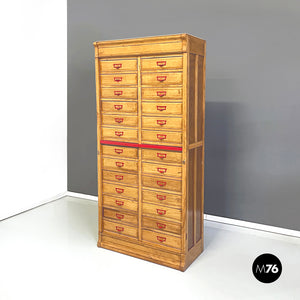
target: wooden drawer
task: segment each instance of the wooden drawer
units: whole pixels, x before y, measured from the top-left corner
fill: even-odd
[[[104,74],[100,75],[100,83],[102,87],[105,86],[120,86],[133,85],[137,85],[137,73],[133,73],[129,74],[127,73],[123,73],[121,74]]]
[[[109,127],[104,127],[103,125],[102,130],[102,137],[103,139],[107,139],[119,141],[137,141],[138,137],[138,133],[137,129],[129,129],[122,127],[117,128],[117,129]]]
[[[104,231],[108,231],[116,233],[123,235],[131,236],[133,237],[137,237],[137,229],[138,228],[123,224],[106,220],[103,220],[103,227]]]
[[[181,164],[180,166],[176,165],[170,165],[155,163],[146,162],[142,162],[142,172],[144,173],[148,173],[156,175],[166,176],[175,177],[181,177],[182,171]]]
[[[123,172],[111,171],[103,170],[102,174],[103,178],[104,181],[108,181],[121,183],[124,184],[132,185],[136,186],[138,183],[138,175],[136,174],[125,173]]]
[[[105,125],[123,126],[128,127],[126,126],[133,127],[137,127],[138,123],[138,119],[137,115],[115,115],[117,114],[112,115],[108,114],[110,115],[103,114],[102,117],[102,124]]]
[[[142,239],[146,241],[148,241],[154,243],[176,248],[179,249],[181,248],[181,238],[176,236],[174,236],[167,234],[159,232],[150,231],[150,230],[143,229],[142,232]]]
[[[138,156],[138,150],[137,148],[129,147],[124,147],[105,145],[101,145],[101,154],[104,155],[115,156],[120,157],[133,158],[137,158]]]
[[[182,88],[170,88],[160,87],[162,88],[156,87],[158,88],[143,87],[142,90],[142,99],[145,100],[163,100],[161,101],[168,100],[181,100],[182,98]]]
[[[144,216],[143,218],[142,216],[142,226],[145,228],[147,228],[161,231],[170,232],[179,235],[181,234],[181,227],[180,223],[176,223],[163,220],[160,220]]]
[[[142,149],[142,160],[147,160],[163,162],[176,163],[181,164],[182,160],[182,154],[181,152],[169,151],[156,150],[148,149]]]
[[[101,101],[101,106],[102,112],[106,112],[123,113],[137,113],[137,102],[135,101],[130,102],[120,101],[112,101],[114,102],[108,101]]]
[[[164,103],[157,102],[159,103],[151,102],[142,102],[142,113],[145,114],[152,114],[161,116],[172,115],[181,115],[182,113],[182,103],[168,103],[162,102]]]
[[[101,90],[101,99],[124,99],[137,100],[137,88],[135,87],[102,87]]]
[[[148,85],[153,86],[164,87],[168,85],[181,85],[182,83],[182,72],[171,72],[165,73],[157,72],[155,73],[142,73],[141,80],[142,85]]]
[[[168,190],[177,192],[181,192],[182,188],[182,185],[181,180],[170,179],[166,179],[159,177],[155,177],[142,175],[142,183],[144,187],[156,188],[157,189]]]
[[[182,142],[182,133],[181,131],[175,132],[177,131],[171,132],[173,131],[164,131],[162,130],[158,131],[146,130],[142,130],[142,141],[145,142],[154,142],[158,144],[181,144]]]
[[[122,185],[117,184],[113,183],[104,183],[102,184],[103,188],[103,194],[111,194],[109,195],[119,196],[127,198],[136,199],[138,198],[138,189],[137,187],[133,187]]]
[[[181,195],[173,194],[157,190],[148,190],[143,188],[142,193],[142,201],[144,202],[148,202],[160,205],[174,206],[175,207],[181,208],[182,204],[182,197]]]
[[[181,130],[182,126],[182,118],[178,117],[169,117],[163,116],[165,117],[159,116],[143,116],[142,119],[142,127],[145,128],[162,129],[166,129]]]
[[[102,165],[104,170],[108,170],[125,171],[130,171],[137,172],[138,170],[138,164],[137,160],[130,160],[118,158],[116,158],[102,157]]]
[[[116,210],[104,208],[103,211],[103,216],[106,218],[113,219],[111,220],[118,221],[124,223],[128,223],[132,225],[137,226],[137,214],[133,213]]]
[[[165,57],[154,57],[142,58],[141,61],[141,69],[142,71],[155,70],[176,69],[182,69],[183,65],[183,61],[182,56],[169,56]]]
[[[170,219],[178,221],[182,220],[181,219],[181,210],[173,208],[162,206],[154,204],[147,203],[143,202],[142,205],[142,214],[145,215],[155,216],[156,218],[163,219]]]
[[[132,211],[137,212],[137,208],[138,206],[137,201],[125,199],[125,198],[112,197],[107,195],[103,195],[103,205],[106,207],[110,207],[116,209],[124,209]],[[121,216],[116,216],[114,217],[110,217],[112,218],[125,219]],[[127,221],[127,216],[126,219]]]
[[[137,71],[137,59],[117,59],[113,60],[100,60],[100,71],[101,73],[106,72],[114,72],[112,73],[118,72]]]

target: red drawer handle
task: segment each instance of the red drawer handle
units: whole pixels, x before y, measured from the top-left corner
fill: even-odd
[[[166,198],[166,196],[164,195],[158,195],[157,193],[157,199],[160,200],[165,200]]]
[[[115,149],[115,153],[119,154],[123,153],[123,149],[119,149],[115,148],[114,151]]]
[[[119,206],[123,206],[124,204],[124,202],[120,200],[115,200],[115,203]]]
[[[116,230],[120,232],[124,231],[124,227],[116,226]]]
[[[120,188],[115,188],[116,192],[119,193],[123,193],[124,191],[124,189]]]
[[[157,138],[161,140],[166,139],[167,135],[165,134],[157,134]]]
[[[160,242],[165,242],[166,241],[166,237],[157,236],[157,240]]]
[[[114,77],[114,81],[119,82],[123,81],[122,80],[122,77]]]
[[[157,81],[162,82],[166,80],[167,78],[167,76],[163,75],[165,76],[159,75],[161,76],[157,76]]]
[[[121,137],[119,136],[123,136],[124,132],[120,131],[115,131],[115,135]]]
[[[157,167],[157,171],[162,174],[166,173],[167,169],[168,168],[165,168]]]
[[[123,91],[114,91],[114,95],[119,96],[123,94]]]
[[[161,215],[165,215],[166,214],[166,210],[159,209],[155,209],[157,210],[157,214]]]
[[[115,175],[115,179],[119,180],[123,180],[123,175]]]
[[[157,120],[157,124],[160,125],[165,125],[167,122],[167,120]]]
[[[114,108],[117,110],[121,110],[123,107],[123,105],[114,105]]]
[[[157,184],[160,186],[165,186],[166,184],[166,182],[162,181],[157,181]]]
[[[166,228],[166,224],[160,223],[156,222],[158,223],[156,223],[158,228],[161,229],[165,229]]]
[[[116,166],[119,167],[123,167],[124,166],[124,162],[115,162]]]
[[[115,122],[118,123],[122,123],[123,122],[123,118],[115,118]]]
[[[113,64],[113,66],[115,69],[119,69],[122,68],[122,63],[116,63],[118,64]]]
[[[162,111],[166,110],[166,106],[157,106],[157,110]]]
[[[161,158],[162,159],[166,158],[167,154],[163,153],[157,153],[157,157]]]
[[[121,220],[122,219],[124,218],[124,215],[117,213],[116,212],[116,217]]]
[[[166,61],[158,61],[156,62],[157,66],[163,67],[161,66],[166,66]]]
[[[157,96],[161,97],[166,96],[166,91],[157,91]]]

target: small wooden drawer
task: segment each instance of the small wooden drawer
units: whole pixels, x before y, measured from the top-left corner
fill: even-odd
[[[142,71],[155,70],[176,69],[182,69],[183,65],[183,61],[182,56],[169,56],[165,57],[154,57],[142,58],[141,61],[141,69]]]
[[[102,137],[103,139],[107,139],[119,141],[137,141],[138,137],[138,133],[137,129],[130,129],[122,127],[117,128],[105,127],[103,125],[102,130]]]
[[[157,175],[175,177],[181,177],[182,171],[182,170],[181,166],[175,165],[169,165],[157,163],[143,162],[142,163],[142,172],[145,173],[153,174]]]
[[[143,87],[142,90],[142,99],[145,100],[163,100],[161,101],[168,100],[181,100],[182,98],[182,88],[170,88],[160,87],[162,88],[156,87],[158,88]]]
[[[158,131],[146,130],[142,130],[142,141],[145,142],[154,142],[158,144],[181,144],[182,142],[182,133],[181,131],[175,132],[177,131],[162,131],[164,130]]]
[[[116,158],[102,157],[102,162],[103,168],[104,170],[108,170],[125,171],[137,172],[138,170],[138,164],[137,160],[133,160],[118,158]]]
[[[181,238],[176,236],[174,236],[167,234],[144,229],[142,231],[142,238],[143,240],[148,241],[154,243],[176,248],[179,249],[181,248]]]
[[[137,127],[138,123],[138,117],[135,115],[112,115],[103,114],[102,117],[102,124],[105,125],[123,126],[128,127],[126,126],[133,127]]]
[[[137,158],[138,156],[138,150],[137,148],[129,147],[124,147],[105,145],[101,145],[101,154],[104,155],[114,156],[128,158]]]
[[[103,194],[107,194],[117,196],[134,199],[137,199],[138,197],[138,189],[135,187],[126,186],[113,183],[103,183]]]
[[[108,231],[124,235],[135,237],[137,237],[137,229],[138,228],[123,224],[121,224],[116,222],[112,222],[107,220],[103,220],[103,227],[104,231]]]
[[[121,74],[101,74],[100,77],[100,82],[101,86],[120,86],[133,85],[137,85],[137,73],[127,74],[129,73],[123,73]]]
[[[145,114],[152,114],[161,116],[162,115],[181,115],[182,113],[182,103],[169,103],[165,102],[161,103],[149,102],[142,102],[142,113]]]
[[[182,160],[182,153],[180,152],[170,151],[166,151],[147,149],[142,149],[142,160],[148,160],[155,161],[172,163],[176,163],[181,164]]]
[[[102,88],[101,89],[101,99],[120,99],[137,100],[137,88],[135,87],[104,87]]]
[[[181,210],[174,208],[167,207],[154,204],[147,203],[143,202],[142,205],[142,214],[145,215],[155,216],[156,218],[163,219],[170,219],[178,221],[182,220],[181,219]]]
[[[142,219],[142,225],[144,228],[148,228],[157,230],[161,231],[170,232],[179,235],[181,234],[181,227],[180,223],[176,223],[163,220],[160,220],[144,216]]]
[[[126,212],[110,209],[103,208],[103,214],[104,218],[108,218],[113,220],[116,221],[132,224],[132,225],[137,226],[137,214]]]
[[[107,195],[103,195],[103,204],[105,207],[109,207],[117,209],[124,209],[132,211],[137,212],[137,210],[138,204],[137,206],[137,201],[125,199],[125,198],[112,197]],[[115,218],[122,220],[125,218],[121,216],[116,216],[111,218]],[[127,216],[126,219],[124,220],[127,220]]]
[[[122,113],[137,113],[137,102],[135,101],[130,102],[120,101],[114,101],[116,102],[108,101],[101,101],[101,106],[102,112],[111,112],[124,114]]]
[[[156,188],[157,189],[168,190],[177,192],[181,192],[182,190],[182,185],[181,180],[170,179],[160,178],[162,177],[147,176],[143,175],[142,178],[142,183],[144,187]]]
[[[142,127],[144,128],[163,129],[168,129],[181,130],[182,126],[182,118],[178,117],[169,117],[163,116],[165,117],[158,116],[154,117],[148,116],[143,116],[142,119]]]
[[[117,182],[123,184],[127,184],[136,186],[138,183],[138,178],[137,174],[126,173],[122,172],[112,171],[103,170],[102,176],[104,181],[108,181]]]
[[[181,85],[182,83],[182,72],[173,72],[165,73],[158,72],[154,73],[142,73],[141,81],[142,85],[146,85],[164,87],[168,85]]]
[[[163,192],[158,190],[156,191],[152,190],[148,190],[143,188],[142,193],[142,201],[156,204],[161,205],[173,206],[174,207],[181,208],[182,204],[182,196],[180,195]]]
[[[112,73],[118,72],[137,71],[137,59],[128,59],[108,60],[102,60],[101,58],[100,63],[100,73],[107,72],[114,72]]]

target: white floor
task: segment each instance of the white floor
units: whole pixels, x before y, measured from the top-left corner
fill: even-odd
[[[210,222],[205,222],[205,252],[183,273],[178,271],[97,247],[97,202],[70,197],[65,197],[58,200],[0,222],[0,300],[28,299],[32,300],[89,299],[137,299],[141,300],[148,299],[202,299],[273,299],[300,299],[300,239]],[[283,269],[281,277],[274,283],[264,284],[257,281],[252,274],[252,263],[257,256],[268,251],[274,254],[282,261]]]

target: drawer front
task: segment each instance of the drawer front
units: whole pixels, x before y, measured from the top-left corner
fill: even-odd
[[[101,106],[102,112],[107,112],[122,113],[137,113],[137,103],[136,101],[128,102],[117,101],[113,102],[109,101],[101,101]]]
[[[133,237],[137,237],[137,229],[138,228],[123,224],[121,224],[116,222],[112,222],[107,220],[103,220],[103,227],[104,231],[107,231],[117,233],[123,235],[131,236]]]
[[[158,190],[156,191],[144,189],[142,191],[142,201],[152,203],[158,205],[167,205],[177,207],[177,208],[181,208],[182,204],[182,196],[180,195],[173,194],[164,192]]]
[[[119,115],[113,114],[115,115],[109,115],[103,114],[102,117],[102,124],[104,125],[123,126],[128,127],[126,126],[133,127],[137,127],[138,123],[138,117],[135,115]]]
[[[156,150],[148,149],[142,149],[142,160],[147,160],[163,162],[176,163],[181,164],[182,160],[182,154],[181,152],[167,151]]]
[[[143,87],[142,90],[142,99],[145,100],[153,100],[151,99],[157,100],[161,100],[163,101],[167,99],[170,100],[181,100],[182,98],[182,88],[168,88],[160,87],[162,88],[156,87],[158,88]]]
[[[116,209],[124,209],[132,211],[137,212],[137,206],[138,208],[137,201],[129,200],[124,198],[112,197],[107,195],[103,195],[103,203],[104,207],[110,207]],[[116,215],[112,216],[109,217],[111,218],[116,218],[124,221],[124,217]],[[125,220],[129,219],[128,218],[127,216]]]
[[[182,169],[181,166],[174,165],[158,164],[156,163],[142,162],[142,171],[143,173],[147,173],[164,176],[178,177],[180,178],[182,173]]]
[[[118,86],[133,85],[137,85],[137,73],[128,74],[124,73],[122,74],[104,74],[100,75],[100,82],[101,86]]]
[[[142,71],[155,70],[176,69],[182,69],[183,67],[183,61],[182,56],[169,56],[165,57],[156,57],[142,58],[141,61],[141,69]]]
[[[181,180],[165,179],[166,178],[147,176],[143,175],[142,178],[142,182],[143,186],[153,188],[165,190],[168,190],[177,192],[181,192],[182,188]]]
[[[142,205],[142,213],[143,215],[147,215],[154,216],[159,219],[171,219],[176,221],[180,221],[181,219],[181,210],[173,208],[162,206],[157,205],[143,202]]]
[[[137,71],[137,59],[118,59],[116,60],[100,60],[100,71],[101,73],[106,72],[120,72],[133,71]]]
[[[138,183],[138,176],[137,174],[123,173],[124,172],[111,171],[103,170],[102,174],[104,182],[105,181],[117,182],[119,183],[132,185],[136,186]]]
[[[101,99],[124,99],[137,100],[137,88],[135,87],[110,87],[112,88],[105,87],[101,87],[100,91],[101,95]]]
[[[138,156],[138,150],[137,148],[129,147],[110,146],[106,145],[101,145],[101,154],[104,155],[115,156],[120,157],[137,158]]]
[[[160,116],[171,115],[181,115],[182,113],[182,103],[164,103],[146,102],[142,102],[142,113],[145,114],[152,114]]]
[[[117,210],[110,209],[104,208],[103,210],[103,214],[104,218],[107,218],[111,219],[115,221],[120,221],[118,222],[133,224],[131,225],[137,226],[137,214],[133,213],[125,212]]]
[[[142,231],[142,236],[143,240],[148,241],[154,243],[163,245],[179,249],[181,248],[181,238],[179,237],[172,236],[164,233],[160,233],[144,229]]]
[[[168,85],[181,85],[182,83],[182,72],[173,72],[165,73],[157,72],[155,73],[142,73],[141,79],[142,85],[148,85],[155,86],[164,87]]]
[[[138,170],[138,162],[135,160],[128,160],[117,158],[102,157],[102,165],[104,170],[108,170],[123,171],[130,171],[137,172]]]
[[[176,223],[163,220],[160,220],[148,217],[143,217],[142,220],[142,226],[145,228],[147,228],[161,231],[170,232],[179,235],[181,234],[181,227],[180,223]]]
[[[138,189],[135,187],[131,187],[117,184],[111,183],[103,183],[103,192],[104,194],[108,194],[116,196],[127,197],[133,199],[137,199],[138,197]]]
[[[154,142],[160,144],[181,144],[182,142],[182,132],[177,131],[179,132],[163,131],[164,130],[159,131],[143,130],[142,130],[142,141],[149,142]]]
[[[127,129],[123,127],[119,127],[118,129],[106,127],[103,126],[102,129],[102,139],[108,139],[112,140],[121,141],[128,140],[137,141],[138,137],[138,133],[137,129]]]
[[[165,117],[159,116],[154,117],[148,116],[143,116],[142,119],[142,126],[143,128],[168,129],[181,130],[182,126],[182,118],[178,117],[169,117],[163,116]]]

